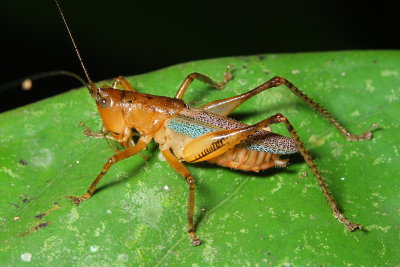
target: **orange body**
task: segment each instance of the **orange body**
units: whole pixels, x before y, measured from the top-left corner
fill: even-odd
[[[169,120],[176,117],[185,118],[208,117],[208,124],[204,127],[211,127],[215,130],[222,129],[236,129],[248,126],[247,125],[232,119],[200,109],[193,108],[187,105],[180,99],[145,94],[134,91],[125,91],[107,87],[100,89],[101,98],[97,105],[100,114],[106,128],[116,140],[122,143],[126,148],[130,146],[132,137],[132,129],[136,129],[141,135],[151,137],[160,146],[160,150],[171,150],[176,158],[182,161],[188,161],[184,149],[194,138],[170,129],[168,125]],[[243,147],[234,147],[207,160],[208,162],[231,168],[255,172],[275,166],[280,167],[286,166],[287,160],[281,160],[280,155],[269,152],[251,150]],[[269,132],[270,131],[262,130],[257,132],[269,137],[284,139],[286,138]],[[296,152],[294,143],[292,153]],[[289,137],[287,141],[290,142]]]

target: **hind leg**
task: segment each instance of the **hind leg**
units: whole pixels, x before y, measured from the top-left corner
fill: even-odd
[[[375,124],[371,125],[363,134],[359,135],[353,134],[348,131],[344,126],[333,117],[333,115],[320,105],[305,94],[295,86],[291,82],[284,78],[277,76],[264,83],[252,90],[240,95],[231,97],[224,99],[213,101],[200,107],[206,110],[221,115],[226,116],[229,114],[240,105],[252,97],[266,90],[279,86],[283,84],[289,89],[297,96],[303,101],[309,105],[323,116],[349,141],[369,140],[372,136],[372,130],[378,126]]]

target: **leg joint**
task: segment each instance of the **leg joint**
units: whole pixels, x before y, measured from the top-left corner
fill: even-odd
[[[270,82],[272,86],[272,87],[276,87],[281,85],[285,83],[285,79],[281,77],[277,76],[273,77],[270,81]]]
[[[193,175],[188,174],[190,175],[187,175],[184,177],[189,185],[194,185],[195,183],[195,181],[193,177],[191,176]]]
[[[113,156],[109,158],[108,161],[109,164],[113,164],[117,162],[117,160],[115,156]]]
[[[288,120],[287,119],[283,114],[279,113],[278,113],[274,116],[275,118],[274,122],[277,123],[283,122]]]
[[[186,77],[189,78],[192,80],[197,79],[199,77],[199,73],[195,72],[191,73]]]

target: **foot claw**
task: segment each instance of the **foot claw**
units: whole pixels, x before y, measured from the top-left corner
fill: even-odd
[[[199,246],[201,244],[201,240],[197,237],[196,237],[192,239],[192,246]]]
[[[372,132],[368,131],[364,133],[361,139],[366,140],[370,140],[372,137]]]
[[[66,196],[66,198],[72,200],[72,201],[75,205],[79,205],[81,201],[79,197],[71,196]]]
[[[217,87],[214,87],[219,90],[220,90],[224,88],[229,81],[233,79],[233,75],[232,73],[233,69],[233,65],[229,64],[226,68],[224,74],[224,80],[223,82],[219,82]]]
[[[234,68],[232,64],[228,64],[224,73],[224,83],[226,83],[231,80],[233,79],[233,75],[232,73]]]
[[[373,137],[372,132],[379,129],[380,128],[379,124],[375,123],[370,126],[369,127],[362,135],[353,135],[351,134],[346,138],[350,141],[370,140]]]
[[[366,140],[370,140],[372,137],[372,132],[376,130],[380,129],[380,127],[378,123],[375,123],[371,125],[363,135],[365,141]]]
[[[72,202],[76,205],[78,205],[83,201],[90,197],[91,196],[84,195],[79,197],[73,196],[66,196],[66,198],[72,200]]]
[[[351,223],[345,225],[348,230],[351,231],[358,230],[362,230],[362,225],[354,223],[349,222]]]

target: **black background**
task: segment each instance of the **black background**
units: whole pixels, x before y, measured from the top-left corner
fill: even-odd
[[[59,0],[93,81],[106,79],[121,75],[130,75],[143,73],[190,60],[230,56],[271,53],[365,49],[399,49],[398,35],[400,26],[398,8],[386,2],[358,3],[353,2],[341,3],[337,1],[249,1],[159,1],[151,1]],[[1,84],[39,72],[57,70],[69,70],[83,76],[80,66],[53,0],[27,1],[8,1],[2,0],[0,4],[1,56]],[[20,106],[81,85],[71,78],[61,77],[54,77],[35,82],[34,89],[23,93],[18,86],[5,92],[1,92],[1,111]]]

